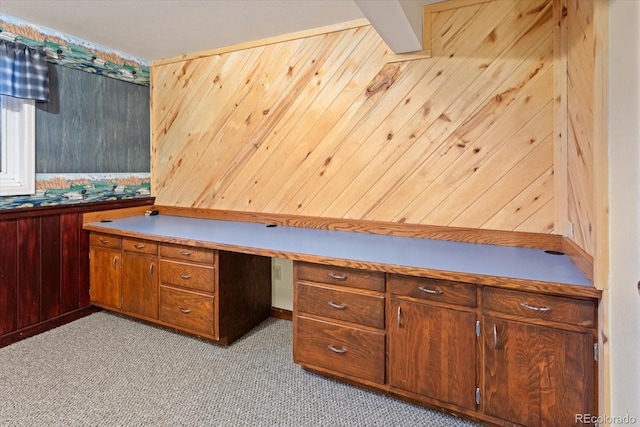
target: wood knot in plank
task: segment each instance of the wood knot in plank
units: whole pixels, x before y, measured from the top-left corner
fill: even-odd
[[[400,68],[399,64],[386,64],[381,70],[378,74],[369,85],[366,89],[366,96],[371,96],[381,91],[386,91],[395,81]]]

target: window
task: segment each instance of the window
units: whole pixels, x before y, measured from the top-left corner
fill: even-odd
[[[20,99],[7,96],[0,96],[0,196],[17,195],[35,194],[35,105],[33,100]]]

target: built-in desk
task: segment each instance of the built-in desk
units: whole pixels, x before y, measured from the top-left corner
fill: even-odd
[[[143,299],[160,308],[157,317],[147,304],[144,316],[134,310],[133,316],[168,326],[175,326],[183,311],[186,317],[195,311],[206,319],[177,329],[220,341],[224,322],[234,323],[232,318],[219,319],[216,313],[226,312],[226,304],[236,304],[246,316],[266,303],[265,288],[269,286],[270,272],[267,261],[271,257],[294,259],[293,359],[305,369],[465,417],[497,425],[573,425],[575,414],[596,413],[597,311],[600,293],[565,255],[537,249],[287,226],[265,223],[233,221],[161,214],[156,216],[136,215],[85,223],[85,229],[113,244],[113,236],[122,242],[106,256],[91,255],[105,260],[100,268],[110,270],[120,258],[159,260],[159,284],[150,280]],[[204,275],[216,271],[210,291],[206,280],[194,286],[169,277],[172,272],[192,277],[199,271]],[[175,254],[212,251],[211,263],[175,259]],[[186,307],[188,297],[214,302],[212,316],[204,316],[212,308]],[[142,263],[140,280],[133,281],[139,286],[155,268]],[[236,329],[235,339],[262,319],[263,315]],[[181,271],[180,262],[195,268],[188,275]],[[261,301],[248,310],[242,307],[246,300]],[[144,305],[138,301],[130,305],[138,309]],[[261,298],[246,298],[257,293]],[[149,249],[147,243],[160,249]]]
[[[599,293],[566,256],[550,254],[542,250],[525,248],[415,238],[285,226],[161,215],[154,216],[138,215],[105,222],[93,222],[85,224],[85,229],[147,239],[291,259],[320,262],[325,264],[344,265],[400,273],[434,273],[440,276],[485,276],[480,282],[493,284],[496,280],[515,279],[519,284],[523,281],[547,283],[552,287],[562,290],[557,284],[582,287],[578,289],[564,288],[565,292],[595,296]]]

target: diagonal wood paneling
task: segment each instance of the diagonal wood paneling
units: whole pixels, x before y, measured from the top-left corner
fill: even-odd
[[[571,238],[589,254],[594,255],[594,245],[593,226],[595,211],[595,200],[593,175],[594,171],[594,113],[593,115],[595,66],[594,56],[595,48],[595,37],[593,29],[594,15],[594,5],[592,0],[569,0],[567,4],[567,92],[568,103],[567,174],[568,220],[573,224],[574,234]]]
[[[252,47],[152,65],[153,186],[157,203],[163,205],[441,225],[549,233],[553,231],[553,53],[552,2],[548,0],[492,1],[439,11],[430,14],[432,58],[399,62],[387,62],[389,49],[369,25]]]

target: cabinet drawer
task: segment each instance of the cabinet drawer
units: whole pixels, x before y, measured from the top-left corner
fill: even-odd
[[[160,247],[160,253],[161,257],[172,258],[192,262],[206,263],[213,264],[214,260],[214,249],[201,248],[183,245],[161,244]]]
[[[107,248],[120,249],[121,247],[122,238],[117,236],[112,235],[102,234],[91,232],[90,235],[90,245],[94,246],[103,247]]]
[[[539,319],[589,327],[593,327],[595,323],[596,306],[593,301],[573,299],[567,297],[551,296],[533,293],[486,287],[483,296],[483,306],[485,311],[492,311]]]
[[[214,293],[214,269],[211,267],[175,262],[162,259],[160,262],[160,279],[161,283],[170,284],[182,287]]]
[[[161,321],[180,327],[210,335],[214,335],[214,326],[213,297],[175,289],[163,286],[160,286],[160,294],[159,317]]]
[[[369,295],[345,290],[339,290],[302,283],[297,283],[297,309],[302,312],[370,326],[377,328],[384,328],[384,296]]]
[[[471,284],[460,282],[418,277],[397,275],[389,275],[387,282],[391,293],[400,296],[406,296],[425,300],[434,301],[458,305],[470,307],[476,307],[477,303],[476,291],[477,287]]]
[[[310,319],[303,317],[298,317],[294,351],[294,356],[297,363],[312,365],[354,377],[363,380],[383,384],[385,377],[385,335],[381,332],[372,332],[325,322]]]
[[[151,254],[157,254],[157,243],[152,241],[139,239],[123,238],[122,241],[122,249],[128,251],[140,253]]]
[[[385,288],[385,277],[384,273],[364,270],[322,265],[301,262],[297,264],[297,275],[298,279],[337,285],[384,292]]]

